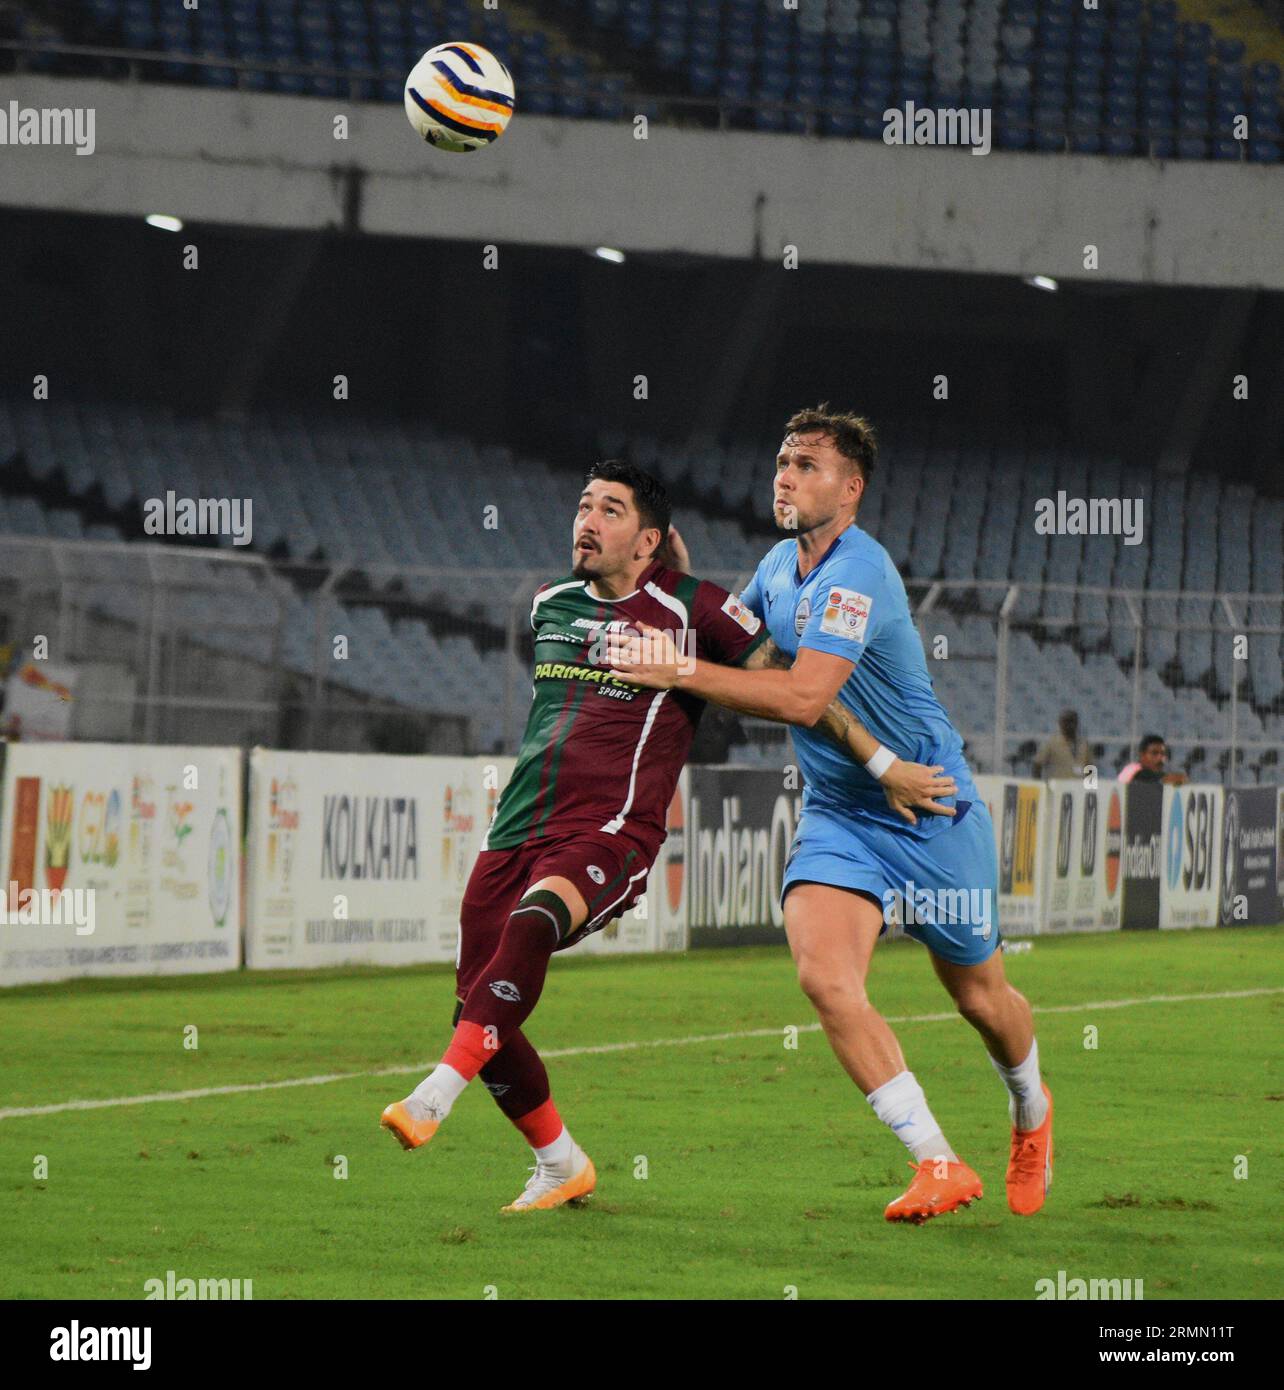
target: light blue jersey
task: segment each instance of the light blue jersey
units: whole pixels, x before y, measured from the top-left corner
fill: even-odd
[[[784,540],[765,556],[740,601],[764,620],[776,647],[793,659],[801,647],[831,653],[856,663],[838,698],[880,742],[904,759],[943,768],[959,786],[954,818],[919,812],[914,827],[888,807],[881,784],[825,735],[800,726],[791,730],[805,784],[803,807],[783,876],[781,902],[796,883],[822,883],[869,896],[885,910],[897,899],[905,931],[947,962],[981,965],[998,946],[997,867],[992,824],[963,756],[961,739],[935,695],[902,581],[885,548],[854,524],[838,535],[819,565],[803,580],[798,574],[796,541]],[[917,910],[906,912],[906,894]]]
[[[837,537],[821,561],[804,580],[798,574],[796,540],[783,540],[766,554],[740,600],[765,621],[776,646],[791,659],[804,647],[851,659],[857,665],[839,692],[839,699],[880,742],[904,760],[942,767],[958,783],[960,799],[974,801],[978,796],[963,754],[961,739],[936,696],[901,578],[885,547],[853,523]],[[926,838],[949,828],[950,818],[922,814],[914,828],[889,808],[880,783],[821,732],[796,725],[791,731],[805,784],[805,805],[829,806],[859,820],[869,819]]]

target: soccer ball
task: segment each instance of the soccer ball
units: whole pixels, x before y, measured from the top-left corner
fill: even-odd
[[[422,138],[437,148],[452,152],[470,152],[495,142],[507,127],[514,105],[514,86],[508,69],[491,52],[473,43],[443,43],[426,52],[408,75],[404,93],[404,106],[411,125]]]

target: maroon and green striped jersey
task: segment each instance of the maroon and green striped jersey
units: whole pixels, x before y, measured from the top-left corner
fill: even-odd
[[[766,626],[725,589],[653,563],[640,575],[635,592],[615,600],[597,598],[586,580],[568,577],[540,587],[533,599],[530,622],[535,636],[533,701],[514,772],[501,797],[483,849],[509,849],[533,841],[589,832],[615,835],[653,860],[665,835],[665,816],[705,702],[678,690],[658,691],[633,685],[590,660],[593,642],[608,625],[642,623],[674,633],[687,652],[719,664],[738,665],[767,638]]]

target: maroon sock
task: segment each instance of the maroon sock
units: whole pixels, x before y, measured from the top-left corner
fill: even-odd
[[[519,1028],[481,1070],[480,1078],[506,1117],[515,1124],[550,1101],[550,1088],[546,1069],[536,1049]]]
[[[490,1051],[499,1052],[518,1031],[535,1006],[542,991],[551,955],[560,938],[558,928],[546,910],[534,904],[523,904],[509,916],[496,951],[476,977],[464,1003],[456,1036],[477,1037],[476,1029],[481,1029]],[[482,1056],[478,1068],[490,1059]]]

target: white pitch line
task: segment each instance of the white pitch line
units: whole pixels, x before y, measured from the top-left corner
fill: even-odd
[[[124,1097],[70,1101],[40,1106],[0,1109],[0,1120],[152,1103],[181,1101],[228,1095],[431,1071],[436,1064],[435,1060],[408,1066],[400,1065],[353,1073],[337,1073],[256,1083],[247,1083]],[[540,1056],[550,1059],[719,1042],[782,1035],[783,1028],[776,1027],[676,1038],[631,1041],[607,1044],[543,1050]],[[1284,986],[1237,991],[1157,996],[1033,1008],[1035,1014],[1071,1013],[1149,1005],[1237,999],[1284,994]],[[934,1023],[960,1019],[956,1011],[887,1017],[888,1024]],[[799,1033],[818,1032],[821,1025],[817,1022],[798,1025]]]

